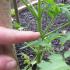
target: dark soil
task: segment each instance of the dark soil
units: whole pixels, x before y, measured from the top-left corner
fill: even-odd
[[[67,65],[70,65],[70,57],[68,57],[64,60],[66,60]]]
[[[25,30],[31,30],[31,31],[36,31],[36,22],[35,19],[30,12],[26,9],[22,11],[21,13],[19,14],[19,20],[20,20],[20,22],[23,27],[26,27],[26,29]],[[24,44],[18,44],[18,45],[16,45],[17,55],[19,61],[20,69],[23,69],[25,67],[26,64],[24,64],[24,60],[22,59],[21,53],[26,53],[32,59],[34,58],[35,55],[35,52],[33,52],[33,50],[31,48],[24,48],[25,45]],[[62,23],[65,23],[68,22],[68,19],[64,16],[64,14],[59,15],[58,17],[56,18],[56,20],[54,21],[54,24],[53,27],[50,30],[53,30],[55,27],[60,27]],[[43,24],[42,24],[43,31],[48,23],[49,20],[47,20],[47,15],[45,13],[43,14]],[[67,26],[64,28],[59,30],[60,32],[61,30],[67,30],[67,31],[70,31],[70,26]],[[58,0],[58,3],[63,1],[62,0]],[[70,41],[67,45],[64,46],[69,46]],[[70,64],[70,58],[68,58]],[[67,2],[68,0],[66,0]],[[57,42],[56,44],[58,44]],[[64,0],[65,1],[65,0]],[[57,41],[58,42],[58,41]],[[46,58],[46,57],[45,57]]]

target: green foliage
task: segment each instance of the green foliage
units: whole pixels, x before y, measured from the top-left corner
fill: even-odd
[[[27,0],[28,1],[22,0],[21,0],[27,7],[28,9],[36,19],[37,21],[37,32],[38,30],[41,34],[41,38],[43,34],[41,33],[43,33],[42,28],[42,24],[41,26],[42,21],[41,16],[42,18],[41,11],[41,0],[38,1],[38,12],[33,5]]]
[[[22,57],[24,60],[24,64],[28,64],[29,65],[30,64],[30,60],[29,56],[23,53],[22,52]]]
[[[13,28],[18,29],[21,27],[20,23],[18,23],[14,21],[13,24]]]
[[[64,54],[65,58],[70,57],[70,51],[66,51]]]
[[[44,1],[46,4],[46,9],[48,16],[50,16],[53,20],[61,11],[59,7],[55,2],[54,0],[44,0]]]
[[[58,38],[62,37],[62,34],[60,34],[57,32],[53,33],[50,34],[42,40],[42,39],[37,40],[32,42],[29,42],[27,45],[27,47],[31,47],[36,53],[37,56],[36,57],[37,63],[40,63],[43,57],[43,52],[47,51],[47,52],[51,53],[53,49],[52,46],[51,42],[55,39]]]
[[[50,62],[43,61],[39,64],[38,65],[40,69],[38,70],[70,70],[70,66],[68,66],[62,58],[63,57],[59,54],[54,54],[49,57],[50,61]]]
[[[10,12],[11,16],[15,16],[15,10],[13,9],[12,8]]]
[[[67,40],[70,40],[70,32],[67,33],[60,38],[60,41],[63,46],[64,44]]]
[[[69,4],[65,4],[65,5],[61,7],[61,9],[64,14],[68,19],[70,22],[70,5]]]
[[[53,1],[55,0],[41,0],[43,1],[39,0],[38,1],[38,6],[37,4],[38,10],[36,10],[36,8],[27,0],[28,1],[22,0],[21,0],[27,7],[28,9],[36,19],[37,23],[37,31],[40,32],[42,40],[43,38],[45,37],[43,37],[46,32],[45,30],[45,33],[43,32],[42,27],[42,14],[45,10],[52,19],[50,20],[53,21],[54,21],[54,19],[61,11],[59,7],[57,6],[59,5],[55,5],[57,4]],[[45,5],[45,7],[41,8],[42,3],[46,4]],[[49,22],[49,23],[53,24],[50,22]],[[50,28],[49,25],[48,27]],[[42,11],[43,11],[43,12],[42,13]]]
[[[45,37],[46,42],[50,43],[51,41],[57,38],[58,38],[62,37],[62,33],[56,32],[54,32],[48,35],[46,36],[48,37]]]

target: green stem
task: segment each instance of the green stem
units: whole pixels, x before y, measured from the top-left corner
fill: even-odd
[[[36,59],[37,63],[40,63],[42,59],[43,51],[41,48],[41,47],[40,45],[37,49],[38,51],[36,53]]]
[[[42,24],[41,20],[42,22],[41,17],[41,4],[40,0],[38,0],[38,13],[37,24],[37,29],[41,34],[42,26],[41,24]]]
[[[40,32],[41,36],[42,40],[43,39],[43,35],[42,26],[42,15],[41,4],[41,0],[38,0],[38,12],[37,25],[37,31]]]
[[[42,29],[42,22],[41,18],[38,18],[37,21],[37,31],[40,32],[41,35]]]
[[[70,24],[70,23],[69,23],[67,23],[63,25],[62,23],[61,27],[58,28],[44,35],[44,37],[45,37],[54,32],[60,29],[61,28],[62,28],[68,25],[69,24]]]

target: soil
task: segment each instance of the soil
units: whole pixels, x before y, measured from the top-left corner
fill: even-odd
[[[20,20],[20,23],[23,27],[26,27],[26,29],[25,30],[31,30],[31,31],[36,31],[36,22],[35,19],[32,15],[27,9],[24,10],[19,14],[19,20]],[[19,61],[20,69],[22,70],[25,67],[26,64],[24,64],[24,60],[22,59],[21,53],[26,53],[30,58],[33,59],[35,55],[35,52],[31,48],[24,48],[25,44],[18,44],[16,45],[17,55]],[[53,30],[55,27],[60,27],[62,23],[65,23],[68,22],[68,19],[64,16],[64,14],[62,14],[57,17],[56,20],[54,21],[54,24],[53,27],[50,30]],[[43,22],[42,22],[43,24],[42,24],[43,31],[48,23],[49,20],[48,21],[46,19],[47,18],[47,15],[45,13],[43,14]],[[64,28],[59,30],[60,32],[62,30],[70,31],[70,26],[67,26]],[[63,1],[62,0],[58,0],[58,3]],[[70,63],[70,58],[68,59]],[[67,2],[68,0],[66,0]],[[70,44],[70,42],[68,44]],[[65,1],[65,0],[64,0]],[[57,41],[58,42],[58,41]],[[58,44],[58,43],[57,44]],[[67,45],[66,45],[67,46]],[[69,46],[69,45],[68,45]]]

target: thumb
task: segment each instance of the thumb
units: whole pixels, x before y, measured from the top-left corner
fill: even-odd
[[[4,55],[0,55],[0,70],[15,70],[17,65],[15,60],[12,58],[8,56]]]

